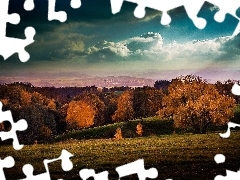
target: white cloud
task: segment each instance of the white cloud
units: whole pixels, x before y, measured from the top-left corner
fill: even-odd
[[[122,60],[127,57],[129,56],[130,50],[127,48],[125,43],[121,42],[116,42],[118,43],[113,42],[103,41],[104,42],[100,42],[93,46],[86,49],[87,59],[91,62],[97,62],[105,60],[106,61],[115,61]]]
[[[125,42],[127,47],[130,51],[129,56],[129,60],[134,59],[152,61],[167,61],[172,60],[176,61],[181,60],[189,61],[193,60],[198,61],[212,61],[222,56],[226,52],[222,48],[225,43],[229,41],[232,37],[221,37],[213,39],[205,40],[200,41],[196,40],[185,43],[179,43],[175,41],[169,44],[164,44],[164,40],[159,33],[147,33],[138,37],[128,38]]]
[[[212,61],[223,54],[224,53],[220,50],[222,46],[229,38],[230,37],[225,37],[221,38],[218,38],[210,40],[194,41],[189,42],[182,44],[175,42],[167,45],[163,47],[162,51],[164,51],[168,54],[169,54],[170,59],[175,60],[180,59],[193,60],[204,61],[208,60]]]
[[[117,43],[104,41],[103,42],[99,42],[99,43],[91,47],[90,47],[86,50],[87,54],[91,54],[96,53],[100,51],[105,50],[113,53],[119,56],[123,57],[128,56],[129,51],[130,52],[128,48],[126,47],[124,43],[120,42]]]
[[[146,43],[149,42],[153,42],[157,40],[163,41],[161,40],[163,40],[162,36],[158,33],[157,33],[150,32],[146,33],[142,35],[139,37],[133,37],[128,39],[127,41],[130,42],[135,42],[133,41]]]
[[[230,54],[240,55],[239,51],[240,43],[240,35],[235,37],[221,37],[213,39],[200,40],[196,40],[185,43],[179,43],[175,41],[171,43],[167,44],[164,43],[164,38],[158,33],[149,32],[140,36],[129,38],[122,41],[116,42],[110,42],[106,41],[100,42],[84,51],[87,55],[88,60],[92,62],[107,61],[112,61],[114,62],[123,60],[124,61],[141,61],[158,62],[175,61],[187,63],[196,62],[200,62],[211,63],[218,60],[223,60],[227,61],[236,59],[236,56]]]

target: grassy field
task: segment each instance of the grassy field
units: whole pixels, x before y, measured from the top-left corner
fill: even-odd
[[[21,171],[23,164],[31,163],[34,167],[36,175],[45,171],[42,161],[46,159],[58,158],[63,148],[75,155],[71,159],[74,164],[74,169],[68,172],[64,172],[61,168],[60,162],[50,165],[51,179],[80,179],[78,173],[83,168],[92,168],[99,172],[109,170],[109,179],[118,179],[118,175],[115,171],[115,167],[143,158],[145,162],[146,169],[153,167],[157,168],[159,174],[157,179],[166,179],[170,178],[175,179],[212,179],[219,174],[225,175],[226,168],[233,171],[239,170],[240,166],[240,148],[239,144],[240,136],[240,131],[234,131],[229,139],[221,139],[218,133],[215,132],[201,135],[196,135],[188,133],[182,134],[152,135],[145,137],[126,138],[122,140],[118,141],[111,139],[102,139],[80,140],[73,139],[57,142],[50,144],[41,144],[28,146],[24,146],[23,150],[17,151],[13,150],[12,146],[1,146],[0,151],[1,160],[9,155],[13,156],[16,162],[14,168],[4,170],[6,175],[6,180],[25,178]],[[226,155],[226,162],[222,164],[216,164],[214,160],[214,156],[219,153]],[[134,175],[121,179],[139,179]]]

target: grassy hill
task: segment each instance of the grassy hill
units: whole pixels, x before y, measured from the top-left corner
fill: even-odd
[[[75,155],[71,159],[74,165],[74,169],[68,172],[64,172],[61,168],[60,162],[53,163],[50,167],[51,179],[79,179],[79,171],[84,168],[90,168],[100,172],[105,170],[109,171],[109,180],[118,179],[118,175],[115,171],[115,168],[121,165],[135,161],[144,158],[146,169],[153,167],[157,168],[159,174],[157,179],[166,179],[170,178],[175,180],[182,179],[193,179],[202,180],[213,179],[216,175],[220,174],[224,175],[227,169],[234,171],[239,170],[240,164],[240,148],[239,144],[240,134],[239,130],[231,133],[231,137],[227,139],[221,139],[218,133],[199,134],[165,135],[136,138],[128,138],[118,141],[111,139],[74,140],[69,140],[51,144],[42,144],[29,146],[25,146],[22,150],[16,151],[10,146],[2,146],[0,149],[0,158],[2,159],[10,155],[14,157],[16,161],[14,168],[8,169],[4,169],[6,175],[6,179],[20,179],[25,178],[21,171],[24,164],[31,163],[34,168],[34,173],[37,174],[45,172],[43,164],[43,159],[50,159],[58,157],[63,148]],[[216,164],[214,160],[214,156],[220,153],[226,155],[226,162],[222,164]],[[120,179],[138,179],[136,175],[129,177]]]
[[[71,131],[62,135],[60,135],[54,138],[53,142],[65,141],[71,139],[83,140],[84,139],[106,139],[113,138],[117,128],[120,127],[124,138],[132,138],[139,137],[136,132],[136,127],[138,123],[141,123],[143,128],[143,137],[152,136],[169,135],[175,133],[179,134],[190,133],[194,130],[190,128],[186,129],[174,129],[173,126],[173,121],[171,120],[162,120],[157,117],[150,117],[148,118],[133,120],[126,122],[116,123],[103,126],[85,129],[81,130],[77,130]],[[220,130],[222,131],[227,128],[225,126],[219,127],[215,127],[213,126],[208,128],[209,132],[215,132]]]
[[[156,117],[151,117],[153,118],[146,118],[141,120],[139,119],[126,122],[116,123],[103,126],[85,129],[81,130],[77,130],[71,131],[63,135],[61,135],[57,136],[54,140],[54,142],[62,141],[70,139],[96,139],[105,138],[103,139],[113,138],[117,128],[120,127],[124,138],[130,138],[139,137],[136,133],[136,127],[138,123],[141,123],[143,127],[143,136],[159,135],[168,134],[172,134],[174,130],[173,129],[173,122],[169,120],[162,121],[160,120]]]

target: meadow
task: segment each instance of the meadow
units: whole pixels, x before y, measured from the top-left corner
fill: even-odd
[[[168,127],[170,122],[165,121],[163,122],[153,120],[141,121],[145,129],[145,133],[143,137],[134,136],[135,126],[139,121],[137,120],[131,122],[114,124],[97,128],[92,128],[84,130],[72,132],[55,138],[55,141],[47,144],[26,145],[22,150],[16,151],[10,146],[1,146],[0,151],[0,155],[1,159],[11,155],[15,158],[16,163],[14,167],[10,169],[4,169],[7,180],[12,179],[21,179],[25,178],[22,172],[22,166],[28,163],[32,164],[34,168],[34,174],[39,174],[45,172],[43,164],[43,160],[57,158],[61,153],[62,149],[65,149],[74,155],[71,159],[75,167],[70,172],[64,172],[59,161],[50,165],[51,179],[81,179],[79,176],[79,171],[84,168],[95,169],[96,172],[109,171],[109,179],[118,179],[118,175],[115,170],[116,167],[135,161],[139,159],[144,159],[146,169],[154,167],[158,170],[158,179],[214,179],[215,176],[220,174],[225,175],[227,170],[238,171],[240,167],[240,145],[239,147],[240,133],[238,130],[232,131],[230,138],[223,139],[219,136],[219,132],[224,132],[224,130],[212,130],[205,134],[194,134],[188,131],[173,133],[172,129],[163,128]],[[111,137],[114,132],[115,128],[120,126],[123,130],[123,136],[125,136],[123,140],[115,140]],[[215,154],[224,154],[226,157],[226,162],[222,164],[217,164],[214,160]],[[138,179],[136,175],[132,175],[121,179]],[[150,127],[155,126],[155,131]],[[152,130],[148,133],[148,128]]]

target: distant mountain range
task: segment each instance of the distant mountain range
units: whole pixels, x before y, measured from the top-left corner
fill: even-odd
[[[85,76],[82,76],[78,77],[73,77],[69,78],[65,77],[54,78],[48,77],[50,78],[43,78],[29,77],[25,78],[21,77],[12,77],[6,78],[0,77],[0,82],[1,84],[5,83],[22,82],[26,82],[30,83],[35,86],[44,87],[46,86],[51,87],[51,86],[58,87],[83,87],[87,86],[106,87],[119,87],[123,86],[136,87],[149,86],[153,86],[155,81],[153,79],[141,78],[134,77],[128,76],[111,76],[101,77],[97,76],[95,77]]]

